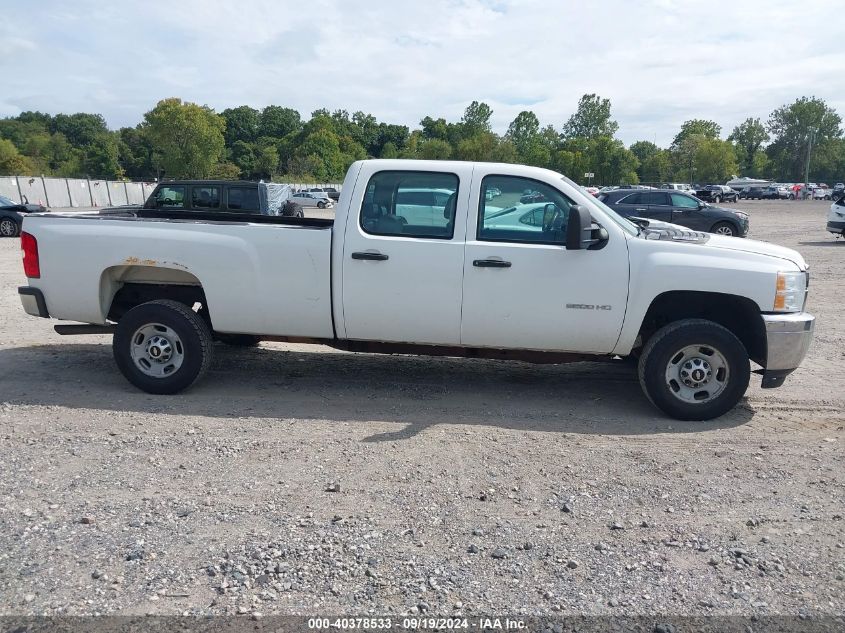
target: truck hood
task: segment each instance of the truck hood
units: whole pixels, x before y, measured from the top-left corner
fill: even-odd
[[[792,262],[803,271],[808,269],[806,262],[799,252],[792,249],[762,241],[752,240],[745,238],[730,237],[713,234],[708,242],[708,246],[730,250],[745,252],[779,258]]]
[[[792,262],[802,271],[808,269],[806,262],[800,253],[792,249],[769,243],[745,238],[729,237],[716,234],[702,233],[674,224],[652,220],[648,220],[648,225],[640,236],[646,239],[653,239],[702,244],[710,247],[743,252],[782,259]]]

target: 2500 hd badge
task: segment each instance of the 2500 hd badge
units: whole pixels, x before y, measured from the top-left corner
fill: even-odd
[[[565,305],[567,309],[594,310],[604,310],[608,311],[613,309],[611,305],[580,304],[575,304],[569,303]]]

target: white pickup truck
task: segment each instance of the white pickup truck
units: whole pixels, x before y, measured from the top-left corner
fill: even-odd
[[[351,351],[460,356],[550,362],[627,357],[638,360],[639,381],[650,400],[666,414],[682,419],[707,420],[729,411],[747,391],[752,361],[760,366],[763,387],[777,387],[802,362],[812,338],[814,318],[804,312],[809,276],[804,258],[793,250],[766,243],[695,232],[677,226],[625,220],[561,174],[539,168],[507,164],[438,161],[374,160],[353,163],[344,182],[335,220],[137,209],[122,215],[31,214],[23,221],[22,250],[28,285],[19,289],[24,309],[31,315],[81,322],[55,326],[60,333],[113,333],[113,352],[118,367],[131,383],[150,393],[171,394],[191,386],[209,367],[215,338],[241,345],[267,340],[320,343]],[[536,193],[528,204],[519,202],[525,191]]]

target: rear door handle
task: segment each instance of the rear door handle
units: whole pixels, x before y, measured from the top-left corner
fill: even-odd
[[[647,208],[635,208],[635,211],[639,212],[643,212],[647,211]]]
[[[375,252],[353,252],[351,255],[352,259],[359,260],[384,261],[389,259],[388,255]]]
[[[473,261],[473,266],[478,267],[506,268],[508,268],[512,266],[511,262],[502,260],[492,259],[479,259]]]

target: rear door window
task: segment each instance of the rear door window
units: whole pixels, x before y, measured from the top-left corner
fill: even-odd
[[[228,188],[227,197],[227,203],[228,209],[237,212],[260,214],[261,212],[257,187],[232,186]]]
[[[203,210],[206,209],[219,209],[221,204],[220,195],[220,186],[192,186],[192,196],[191,205],[193,209]]]

